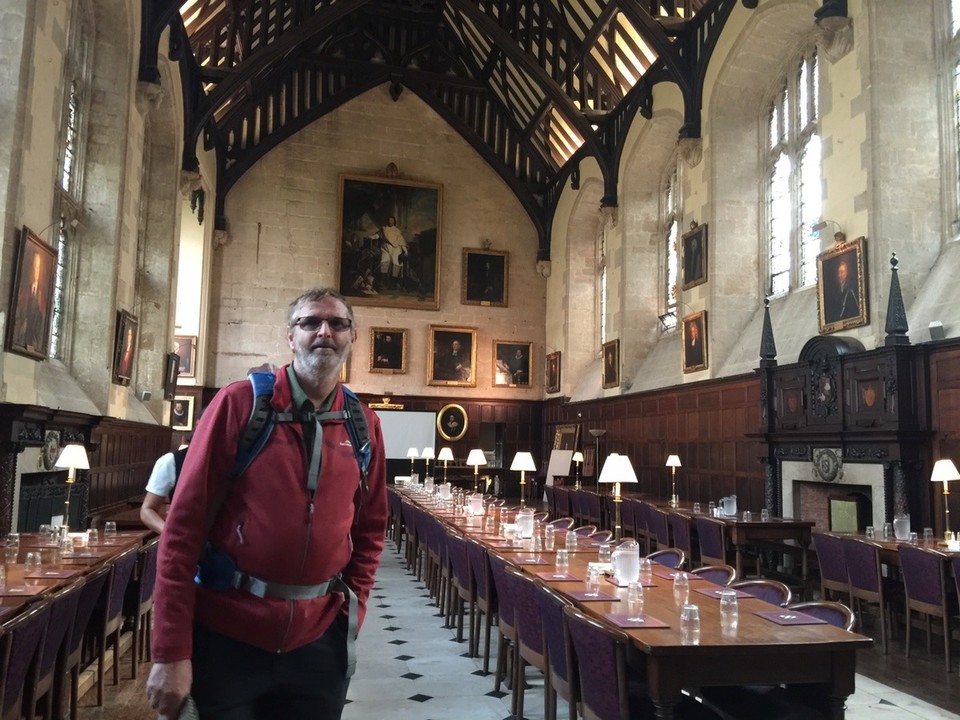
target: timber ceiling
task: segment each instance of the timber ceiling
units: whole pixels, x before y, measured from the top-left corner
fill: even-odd
[[[217,223],[221,227],[223,198],[244,172],[269,150],[310,123],[371,88],[387,83],[395,100],[404,91],[414,92],[459,132],[512,189],[540,233],[539,258],[549,259],[549,231],[556,200],[567,178],[576,185],[580,158],[595,157],[604,175],[604,206],[617,205],[617,173],[623,140],[636,113],[650,115],[652,85],[661,81],[677,83],[686,102],[682,137],[699,137],[703,70],[723,23],[737,0],[144,0],[141,80],[157,82],[156,50],[164,28],[171,26],[171,57],[179,60],[186,95],[184,169],[196,169],[196,140],[216,148],[219,161]]]

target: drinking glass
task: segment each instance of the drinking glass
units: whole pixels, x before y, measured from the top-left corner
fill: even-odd
[[[917,545],[918,543],[918,533],[914,532],[911,531],[909,534],[908,541],[910,544]]]
[[[630,582],[628,585],[626,598],[627,606],[627,611],[630,616],[634,617],[642,615],[644,599],[643,587],[640,582]]]
[[[713,500],[708,503],[708,514],[712,517],[716,516],[716,504]]]
[[[565,546],[568,551],[572,552],[577,550],[578,542],[578,537],[576,533],[572,530],[568,530],[566,534],[565,541]]]
[[[701,512],[701,506],[699,502],[695,502],[694,504],[693,502],[693,513],[696,514],[700,514]]]
[[[866,526],[865,531],[865,537],[868,539],[875,539],[875,530],[874,526]]]
[[[586,580],[586,596],[591,597],[595,597],[599,596],[600,578],[599,570],[595,567],[589,568]]]
[[[60,549],[61,555],[72,555],[74,551],[75,547],[74,539],[69,534],[65,534],[60,543]]]
[[[556,530],[555,526],[549,524],[544,527],[544,548],[551,551],[555,549],[556,537]]]
[[[31,551],[26,554],[24,565],[24,574],[27,575],[39,571],[41,567],[41,555],[39,552]]]
[[[598,548],[598,562],[603,563],[610,563],[612,559],[612,545],[609,543],[601,543]]]
[[[698,645],[700,640],[700,616],[698,606],[691,604],[684,604],[681,610],[680,620],[681,642],[682,645]]]
[[[538,528],[534,530],[534,535],[532,539],[532,550],[538,553],[543,550],[543,540]]]
[[[674,576],[673,588],[674,598],[677,605],[683,606],[689,601],[689,580],[687,574],[682,571],[677,571]]]
[[[650,582],[652,575],[652,561],[646,557],[640,558],[639,575],[641,581]]]
[[[4,565],[0,565],[0,588],[4,588],[6,585],[6,569]]]
[[[905,540],[909,539],[910,531],[910,518],[909,514],[899,513],[894,516],[893,527],[894,535],[897,540]]]
[[[738,602],[736,590],[730,589],[724,589],[720,594],[721,631],[725,634],[736,632],[739,618]]]
[[[557,573],[566,573],[569,568],[569,552],[564,548],[559,548],[556,552],[556,563],[555,565]]]
[[[88,545],[91,544],[97,543],[98,539],[98,530],[95,528],[90,528],[87,532],[87,541]]]
[[[117,527],[115,521],[107,521],[104,525],[104,535],[108,537],[117,535]]]
[[[928,527],[929,528],[924,528],[923,533],[924,544],[929,545],[933,544],[934,538],[933,529]]]
[[[19,533],[13,532],[9,532],[6,537],[6,541],[7,545],[14,545],[19,547],[20,543],[20,537]]]
[[[752,522],[752,515],[751,511],[747,510],[745,510],[744,512],[743,510],[742,518],[744,522]]]
[[[16,564],[19,554],[19,545],[10,545],[8,544],[5,548],[5,564]]]
[[[761,522],[765,522],[765,523],[770,521],[770,513],[769,509],[763,508],[760,514],[760,518]]]
[[[884,523],[883,528],[883,540],[890,540],[893,536],[893,527],[892,523]]]

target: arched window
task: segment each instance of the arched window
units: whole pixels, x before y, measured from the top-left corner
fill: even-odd
[[[660,225],[662,234],[664,253],[664,261],[663,312],[661,322],[664,330],[673,330],[677,325],[679,255],[680,219],[680,189],[676,164],[673,165],[663,190],[661,203],[662,213]]]
[[[822,157],[818,107],[819,69],[815,51],[811,50],[791,65],[767,109],[767,157],[768,235],[770,258],[768,292],[773,295],[783,295],[792,289],[816,284],[816,258],[820,248],[820,232],[812,228],[822,219]]]
[[[91,92],[93,26],[91,13],[87,2],[77,2],[71,19],[70,36],[64,67],[64,89],[59,149],[59,167],[55,201],[58,255],[51,320],[49,354],[53,358],[62,358],[64,350],[62,333],[68,293],[68,281],[72,247],[78,236],[74,231],[82,212],[83,188],[83,168],[86,143],[86,124]]]

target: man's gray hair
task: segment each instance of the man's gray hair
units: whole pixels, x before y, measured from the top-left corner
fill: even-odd
[[[318,302],[324,298],[331,297],[338,300],[343,303],[346,308],[349,319],[354,322],[354,315],[352,305],[346,297],[336,290],[326,287],[316,287],[309,290],[291,302],[288,309],[288,327],[292,327],[297,317],[297,313],[300,307],[304,304],[314,302]]]

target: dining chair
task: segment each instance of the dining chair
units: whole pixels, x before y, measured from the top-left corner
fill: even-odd
[[[664,550],[672,547],[670,536],[668,514],[656,507],[650,507],[647,512],[648,527],[652,537],[656,539],[656,545],[658,550]]]
[[[597,530],[588,536],[591,539],[596,540],[600,542],[608,542],[612,539],[613,535],[613,531],[609,530]]]
[[[447,556],[451,572],[446,618],[448,626],[456,619],[456,642],[464,642],[464,616],[469,612],[469,632],[468,655],[472,657],[476,656],[472,645],[475,629],[475,608],[473,602],[474,594],[473,583],[467,553],[466,538],[452,529],[446,529]]]
[[[59,720],[64,716],[64,700],[67,695],[66,681],[69,677],[69,707],[71,720],[77,720],[79,693],[80,665],[82,657],[83,640],[93,620],[93,612],[101,602],[105,602],[105,596],[108,589],[108,581],[113,570],[112,565],[106,564],[85,575],[78,603],[76,615],[71,631],[68,636],[62,671],[55,672],[53,691],[53,716]]]
[[[113,666],[113,685],[119,685],[120,636],[124,619],[123,606],[125,594],[137,561],[138,547],[132,547],[123,552],[113,560],[108,589],[103,599],[102,607],[98,607],[94,615],[97,631],[98,668],[97,679],[97,706],[102,707],[107,646],[112,644],[114,649]]]
[[[491,638],[493,619],[497,613],[497,598],[491,575],[491,570],[485,546],[476,539],[468,537],[466,541],[466,549],[474,593],[475,611],[483,615],[484,635],[483,668],[484,674],[488,674],[489,670]],[[480,621],[478,616],[475,625],[475,634],[472,639],[472,645],[474,649],[474,656],[479,655],[479,643]]]
[[[824,599],[831,599],[831,595],[841,595],[844,599],[848,599],[850,594],[848,574],[841,536],[830,533],[813,533],[813,540],[819,566],[821,582],[821,594]]]
[[[652,551],[655,540],[652,535],[649,525],[649,514],[650,510],[653,506],[646,502],[635,498],[629,498],[627,501],[634,505],[634,521],[635,537],[640,541],[643,554],[647,554]]]
[[[622,536],[634,536],[634,529],[633,506],[625,501],[627,499],[621,499],[621,526]],[[613,494],[608,494],[603,496],[603,511],[605,516],[604,520],[601,524],[602,527],[613,528],[615,524],[616,510],[616,505]]]
[[[573,526],[575,522],[573,517],[568,516],[563,516],[548,522],[548,524],[553,526],[558,529],[562,529],[566,530]]]
[[[881,644],[884,654],[888,653],[888,633],[893,633],[893,622],[888,629],[888,617],[891,601],[900,598],[903,593],[903,586],[883,579],[879,554],[880,546],[873,542],[855,537],[843,536],[841,540],[849,579],[852,608],[859,616],[861,632],[863,627],[862,603],[876,603],[879,609]]]
[[[570,490],[561,486],[554,486],[555,498],[555,515],[559,518],[561,517],[572,516],[571,509]]]
[[[584,516],[585,522],[596,525],[598,527],[602,524],[601,507],[601,496],[595,492],[587,491],[581,491],[581,511]]]
[[[50,610],[44,642],[38,649],[36,675],[32,683],[27,683],[24,688],[24,714],[28,720],[35,718],[38,701],[43,701],[42,717],[46,720],[53,718],[54,687],[56,675],[63,672],[67,645],[75,622],[84,581],[81,577],[50,596]]]
[[[1,626],[0,655],[2,662],[0,666],[0,719],[5,720],[20,720],[22,715],[25,687],[35,685],[38,652],[44,643],[50,614],[50,603],[46,600],[40,600]]]
[[[550,515],[549,511],[536,511],[533,516],[535,522],[539,522],[541,523],[546,522]]]
[[[700,560],[702,565],[728,565],[726,557],[727,540],[726,533],[726,526],[722,521],[712,518],[698,515],[694,520],[698,535],[700,550]]]
[[[131,601],[126,616],[134,618],[131,651],[132,678],[136,679],[138,675],[138,665],[149,657],[151,642],[152,625],[153,597],[156,576],[159,545],[159,536],[149,541],[139,549],[137,563],[137,570],[131,589]]]
[[[818,600],[794,603],[790,603],[786,609],[805,613],[848,631],[852,631],[855,625],[856,619],[852,610],[846,605],[840,602],[825,600]]]
[[[498,636],[497,664],[495,672],[494,691],[499,693],[501,685],[505,678],[508,665],[508,656],[512,664],[517,662],[516,653],[517,632],[516,627],[516,596],[511,587],[503,579],[507,568],[511,565],[504,557],[493,551],[488,551],[487,555],[490,565],[492,577],[497,596],[498,610]]]
[[[951,642],[950,617],[951,613],[947,606],[948,599],[946,573],[949,558],[945,554],[933,549],[923,548],[908,544],[897,545],[905,592],[906,625],[905,644],[905,656],[910,658],[911,646],[912,610],[921,613],[926,617],[927,653],[931,654],[932,617],[941,617],[944,642],[944,653],[945,669],[949,674],[951,666],[950,646]]]
[[[539,591],[536,579],[513,566],[507,566],[504,571],[504,580],[511,588],[515,601],[515,619],[517,635],[517,652],[515,664],[513,692],[515,699],[515,709],[514,713],[517,718],[523,718],[525,694],[525,669],[528,664],[546,674],[546,659],[542,626],[537,596]],[[548,709],[548,693],[544,691],[544,714]]]
[[[586,537],[590,536],[598,530],[598,529],[595,525],[589,524],[573,528],[573,532],[575,532],[578,536],[582,537]]]
[[[668,548],[663,550],[659,550],[649,554],[646,557],[653,561],[670,568],[679,570],[685,567],[687,558],[685,553],[678,548]]]
[[[789,604],[792,599],[792,592],[787,585],[777,580],[766,578],[749,579],[732,582],[728,587],[740,590],[769,603],[783,607]]]
[[[736,570],[733,566],[727,565],[705,565],[688,572],[690,574],[707,580],[715,584],[723,586],[728,586],[736,580]]]
[[[544,652],[547,662],[545,692],[547,699],[547,707],[546,720],[556,720],[558,697],[567,701],[568,709],[568,720],[577,720],[577,705],[579,701],[579,682],[575,667],[568,664],[566,645],[570,641],[562,608],[573,605],[572,601],[548,586],[540,585],[537,596],[544,641]]]
[[[557,515],[556,506],[556,488],[551,484],[546,484],[544,487],[544,494],[546,498],[546,506],[550,514]]]
[[[683,550],[691,561],[691,565],[695,564],[693,558],[694,558],[692,542],[692,520],[687,516],[673,512],[669,512],[667,516],[669,526],[672,537],[672,546]]]
[[[585,522],[581,506],[581,491],[576,489],[570,489],[567,494],[569,502],[569,513],[575,520],[578,524]]]

